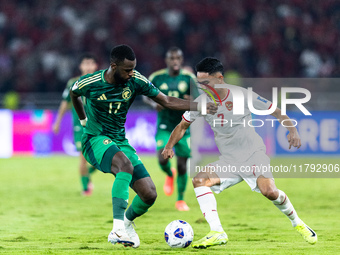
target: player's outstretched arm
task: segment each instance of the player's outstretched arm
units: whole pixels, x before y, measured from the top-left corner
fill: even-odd
[[[58,134],[59,133],[61,121],[64,115],[69,108],[69,104],[66,100],[62,100],[59,107],[57,116],[55,121],[52,127],[54,134]]]
[[[152,108],[158,110],[156,111],[160,111],[165,108],[163,108],[163,107],[154,101],[150,98],[146,96],[142,96],[143,100],[143,102],[151,106]]]
[[[168,142],[163,150],[162,155],[165,158],[163,159],[172,158],[174,155],[173,148],[178,141],[184,136],[185,132],[189,127],[191,123],[188,122],[184,120],[182,120],[175,128],[172,132]]]
[[[73,93],[72,89],[70,92],[70,96],[74,107],[76,111],[82,126],[85,126],[86,124],[86,120],[87,120],[83,104],[81,97],[82,96],[77,96]]]
[[[287,115],[281,115],[281,111],[278,107],[271,115],[275,117],[279,120],[280,124],[284,121],[284,123],[287,128],[289,132],[287,136],[287,137],[289,144],[289,148],[290,150],[292,146],[298,148],[302,147],[301,146],[301,140],[297,130],[290,119]]]
[[[175,97],[167,96],[163,93],[161,92],[155,97],[150,99],[152,99],[152,100],[166,108],[168,108],[174,110],[190,110],[195,109],[199,110],[197,102],[194,102],[187,100],[180,99]],[[212,103],[207,103],[207,113],[210,114],[215,114],[217,111],[217,106],[216,106]]]

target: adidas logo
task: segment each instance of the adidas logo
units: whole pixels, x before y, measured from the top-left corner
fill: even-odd
[[[96,99],[99,100],[107,100],[106,96],[104,95],[106,94],[102,94],[99,98]]]

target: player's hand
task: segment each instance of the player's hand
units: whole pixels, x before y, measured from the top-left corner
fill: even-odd
[[[290,150],[292,146],[298,148],[302,147],[301,146],[301,140],[299,135],[296,129],[294,131],[290,131],[287,136],[287,137],[289,144],[289,148]]]
[[[186,100],[188,100],[193,101],[193,97],[190,95],[185,94],[184,96],[183,94],[183,98]]]
[[[158,104],[156,106],[156,110],[159,112],[163,110],[164,108],[162,105]]]
[[[161,154],[162,154],[162,155],[164,159],[173,158],[174,154],[174,150],[173,152],[172,147],[171,149],[167,148],[164,148]]]
[[[54,134],[58,134],[60,129],[60,126],[58,124],[54,124],[52,127],[52,130]]]
[[[214,103],[210,102],[208,103],[207,104],[207,113],[213,115],[216,113],[218,108]]]

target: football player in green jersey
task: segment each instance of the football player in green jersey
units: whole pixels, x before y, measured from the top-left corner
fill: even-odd
[[[71,105],[71,100],[69,91],[74,82],[75,82],[81,77],[79,76],[71,78],[68,82],[65,89],[62,95],[62,100],[60,104],[57,116],[52,128],[54,133],[57,134],[59,133],[61,122],[64,115]],[[87,164],[86,160],[80,152],[80,159],[79,170],[81,178],[82,190],[82,194],[85,196],[90,196],[92,193],[93,185],[90,179],[90,175],[96,170],[93,166]],[[79,69],[81,73],[81,76],[92,73],[96,71],[98,67],[95,57],[92,54],[86,53],[80,57],[79,65]],[[80,125],[77,114],[72,106],[73,125],[74,139],[77,151],[81,151],[81,138],[83,131],[83,127]]]
[[[145,95],[164,107],[176,110],[183,110],[200,109],[197,103],[165,95],[140,73],[135,70],[136,58],[132,49],[126,45],[118,45],[111,50],[109,69],[98,71],[92,74],[82,76],[71,88],[71,98],[81,124],[85,127],[82,139],[82,151],[87,161],[99,170],[105,173],[111,173],[116,176],[112,189],[113,221],[113,228],[108,237],[108,241],[113,244],[120,243],[126,246],[132,246],[136,248],[140,245],[140,240],[132,225],[132,221],[137,217],[143,215],[154,203],[157,195],[155,186],[141,160],[136,153],[135,149],[129,144],[125,136],[125,123],[128,110],[137,95]],[[137,194],[127,210],[129,194],[129,185]],[[207,112],[214,114],[218,108],[213,104],[207,103]],[[81,96],[85,96],[85,103],[81,100]]]
[[[177,47],[171,47],[166,53],[165,62],[168,67],[155,72],[150,75],[149,79],[160,91],[169,96],[173,96],[179,98],[186,99],[190,99],[190,91],[191,85],[195,84],[195,75],[182,68],[183,60],[183,51]],[[167,174],[163,188],[166,195],[168,196],[172,195],[174,188],[174,175],[176,170],[172,168],[169,159],[164,159],[161,154],[168,140],[173,129],[181,122],[184,111],[176,111],[164,108],[145,96],[143,100],[158,111],[156,142],[159,166]],[[187,160],[190,156],[190,133],[188,129],[183,137],[175,146],[175,150],[177,158],[177,169],[178,173],[177,180],[177,190],[178,194],[175,206],[178,211],[188,211],[189,208],[184,200],[184,194],[187,182]],[[196,88],[196,86],[191,87]]]

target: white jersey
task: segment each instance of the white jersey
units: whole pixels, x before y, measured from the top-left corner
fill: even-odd
[[[242,90],[244,97],[244,115],[237,115],[233,114],[233,105],[234,105],[232,93],[228,90],[227,95],[222,101],[222,105],[219,105],[216,115],[201,115],[201,113],[197,111],[186,111],[183,115],[183,119],[191,123],[193,122],[199,117],[203,116],[213,130],[216,144],[221,154],[221,158],[229,162],[243,162],[249,159],[249,157],[257,151],[266,150],[265,146],[261,137],[257,134],[253,125],[258,125],[258,123],[252,123],[251,113],[248,107],[248,90],[237,86],[238,90]],[[254,108],[258,110],[268,110],[271,106],[272,103],[268,100],[261,97],[257,94],[253,92],[252,94],[253,104]],[[214,102],[209,96],[206,102]],[[200,101],[203,95],[202,95],[194,101]],[[228,87],[236,87],[232,85],[228,85]]]

